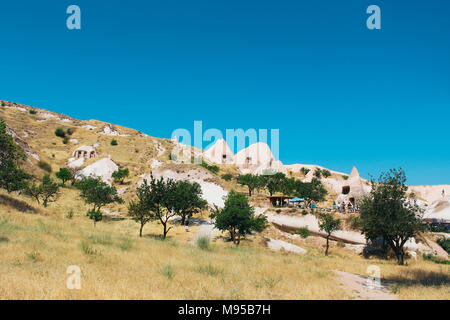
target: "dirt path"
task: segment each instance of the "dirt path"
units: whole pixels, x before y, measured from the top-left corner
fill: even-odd
[[[368,277],[341,271],[335,270],[334,271],[339,277],[339,279],[347,294],[354,299],[359,300],[396,300],[399,298],[395,295],[390,293],[386,287],[382,285],[378,286],[372,281],[368,281]],[[372,288],[370,287],[372,284]]]

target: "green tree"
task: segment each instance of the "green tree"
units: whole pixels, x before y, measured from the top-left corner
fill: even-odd
[[[41,195],[42,201],[44,207],[47,207],[48,203],[51,202],[55,202],[58,196],[59,187],[57,183],[51,179],[50,175],[46,174],[43,178],[42,185],[41,183],[40,187],[42,191]]]
[[[329,245],[329,239],[332,233],[335,231],[339,230],[341,223],[340,219],[335,219],[331,213],[329,213],[321,215],[319,223],[319,230],[321,230],[325,231],[327,235],[326,240],[326,249],[325,253],[326,257],[328,255]]]
[[[322,172],[323,177],[327,178],[331,176],[331,172],[328,170],[327,169],[323,169]]]
[[[130,202],[128,208],[129,216],[136,222],[140,224],[140,229],[139,234],[141,238],[142,236],[143,229],[145,224],[154,219],[151,213],[151,206],[148,202],[147,195],[147,189],[139,186],[136,193],[139,200],[135,201],[134,200]]]
[[[175,183],[174,193],[172,197],[172,207],[175,213],[181,216],[181,224],[184,225],[187,218],[191,217],[195,214],[199,212],[207,207],[207,201],[201,198],[202,194],[202,190],[200,185],[196,182],[190,182],[186,180],[182,180]]]
[[[58,184],[52,180],[49,174],[45,174],[41,182],[38,186],[34,181],[27,189],[26,194],[32,197],[36,200],[39,205],[42,201],[43,207],[47,207],[49,202],[54,202],[58,199],[59,188]]]
[[[112,139],[110,143],[112,147],[113,146],[117,146],[118,144],[117,140],[116,139]]]
[[[5,122],[0,117],[0,188],[4,189],[9,193],[15,191],[25,190],[27,186],[27,180],[31,178],[27,173],[20,168],[21,162],[25,160],[26,156],[22,148],[15,144],[11,135],[7,131]]]
[[[252,196],[253,190],[258,187],[258,186],[260,182],[259,177],[251,174],[247,174],[239,176],[238,180],[237,180],[239,184],[244,185],[248,187],[248,190],[249,196]]]
[[[396,256],[399,265],[404,265],[404,251],[403,247],[407,240],[413,237],[420,231],[424,230],[424,226],[421,219],[423,212],[418,205],[414,195],[408,197],[406,193],[408,189],[406,185],[406,177],[405,172],[401,169],[392,169],[389,171],[381,174],[376,182],[372,179],[372,191],[360,201],[361,205],[361,228],[366,237],[372,240],[381,237],[393,251]]]
[[[119,168],[118,170],[112,173],[112,177],[116,182],[120,182],[120,184],[122,184],[124,183],[124,179],[128,177],[129,175],[129,169],[127,168],[122,168],[124,169]]]
[[[288,195],[295,196],[299,197],[304,199],[307,206],[309,206],[313,202],[319,202],[324,200],[328,192],[319,180],[314,177],[311,182],[304,182],[290,178],[292,179],[287,179],[283,186],[284,193]]]
[[[310,171],[311,170],[305,167],[302,167],[300,170],[303,175],[306,176]]]
[[[60,168],[60,170],[55,174],[58,179],[62,180],[63,185],[65,185],[65,182],[73,179],[73,176],[70,170],[66,168]]]
[[[93,204],[93,209],[88,212],[88,216],[94,221],[94,228],[97,221],[102,220],[101,208],[106,205],[115,202],[119,203],[123,203],[123,200],[118,196],[115,188],[100,180],[100,178],[86,177],[79,181],[75,185],[81,192],[81,197],[85,199],[86,204]]]
[[[279,172],[272,175],[261,176],[264,178],[265,182],[265,187],[268,191],[271,197],[274,193],[279,192],[283,190],[282,189],[284,182],[285,184],[286,178],[285,174]]]
[[[320,168],[316,168],[314,172],[314,177],[318,179],[321,179],[322,175],[322,170]]]
[[[267,226],[267,219],[264,215],[255,216],[254,212],[254,208],[250,205],[246,196],[240,193],[232,191],[226,196],[224,209],[218,211],[215,217],[216,218],[215,227],[222,231],[229,231],[234,244],[239,245],[241,240],[241,236],[245,236],[253,231],[262,232]]]

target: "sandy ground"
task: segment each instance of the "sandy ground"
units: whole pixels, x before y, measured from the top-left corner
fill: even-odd
[[[388,289],[382,284],[378,286],[378,284],[367,277],[359,275],[341,271],[333,270],[339,277],[339,279],[347,294],[351,296],[353,299],[360,300],[397,300],[397,296],[389,293]]]

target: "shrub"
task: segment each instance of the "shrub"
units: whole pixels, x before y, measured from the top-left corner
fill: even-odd
[[[58,127],[55,131],[55,135],[58,137],[63,138],[66,136],[66,133],[63,128]]]
[[[298,233],[301,237],[305,239],[306,238],[310,236],[310,233],[307,227],[304,227],[300,228],[300,229]]]
[[[135,153],[139,153],[139,149],[136,148],[135,151]]]
[[[68,144],[68,140],[69,141],[67,136],[66,135],[63,139],[63,144]]]
[[[38,167],[47,172],[50,173],[52,172],[52,169],[50,164],[42,160],[41,159],[38,163]]]
[[[74,130],[70,128],[68,128],[67,131],[67,135],[72,135],[74,131]]]
[[[113,146],[117,146],[118,144],[117,140],[113,139],[112,139],[110,143],[112,147]]]
[[[38,113],[34,110],[32,109],[31,109],[30,111],[29,109],[29,114],[34,115]]]
[[[348,180],[349,177],[346,175],[344,176],[343,177],[344,180]]]
[[[206,236],[199,236],[196,241],[197,245],[197,247],[203,250],[209,250],[210,248],[210,237]]]
[[[216,174],[220,171],[220,168],[216,165],[210,165],[204,161],[203,160],[201,166],[210,171]]]
[[[446,251],[450,254],[450,239],[445,239],[441,238],[437,240],[437,243]]]
[[[227,181],[231,181],[233,177],[232,174],[228,173],[224,174],[220,177],[224,180]]]
[[[323,170],[322,171],[322,175],[326,178],[330,177],[331,176],[331,172],[329,170],[325,169]]]
[[[303,216],[307,215],[308,213],[304,208],[301,213]]]
[[[74,214],[72,209],[70,210],[69,211],[66,216],[67,219],[72,219]]]

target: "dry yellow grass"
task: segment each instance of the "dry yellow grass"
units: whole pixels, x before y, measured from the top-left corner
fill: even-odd
[[[16,209],[27,207],[9,203],[3,192],[0,204],[0,247],[1,253],[0,270],[1,276],[0,299],[349,299],[332,270],[340,270],[365,275],[368,265],[380,265],[383,278],[393,281],[392,287],[401,299],[450,299],[449,267],[425,261],[408,261],[408,266],[397,266],[394,262],[375,259],[367,260],[335,245],[331,250],[331,256],[324,258],[322,249],[307,242],[298,243],[309,250],[304,256],[269,251],[265,246],[262,236],[251,236],[237,248],[222,237],[213,242],[211,250],[202,250],[191,244],[198,226],[191,226],[191,232],[186,233],[180,225],[174,224],[167,240],[160,240],[161,228],[156,222],[145,226],[143,239],[138,237],[138,226],[132,220],[103,220],[94,228],[92,223],[84,214],[86,208],[78,203],[73,212],[73,219],[66,218],[68,210],[76,201],[76,190],[65,189],[61,200],[47,208],[36,207],[32,201],[24,197],[14,196],[16,200],[23,202],[38,211],[21,212]],[[78,265],[82,272],[82,290],[70,290],[66,288],[67,266]]]

